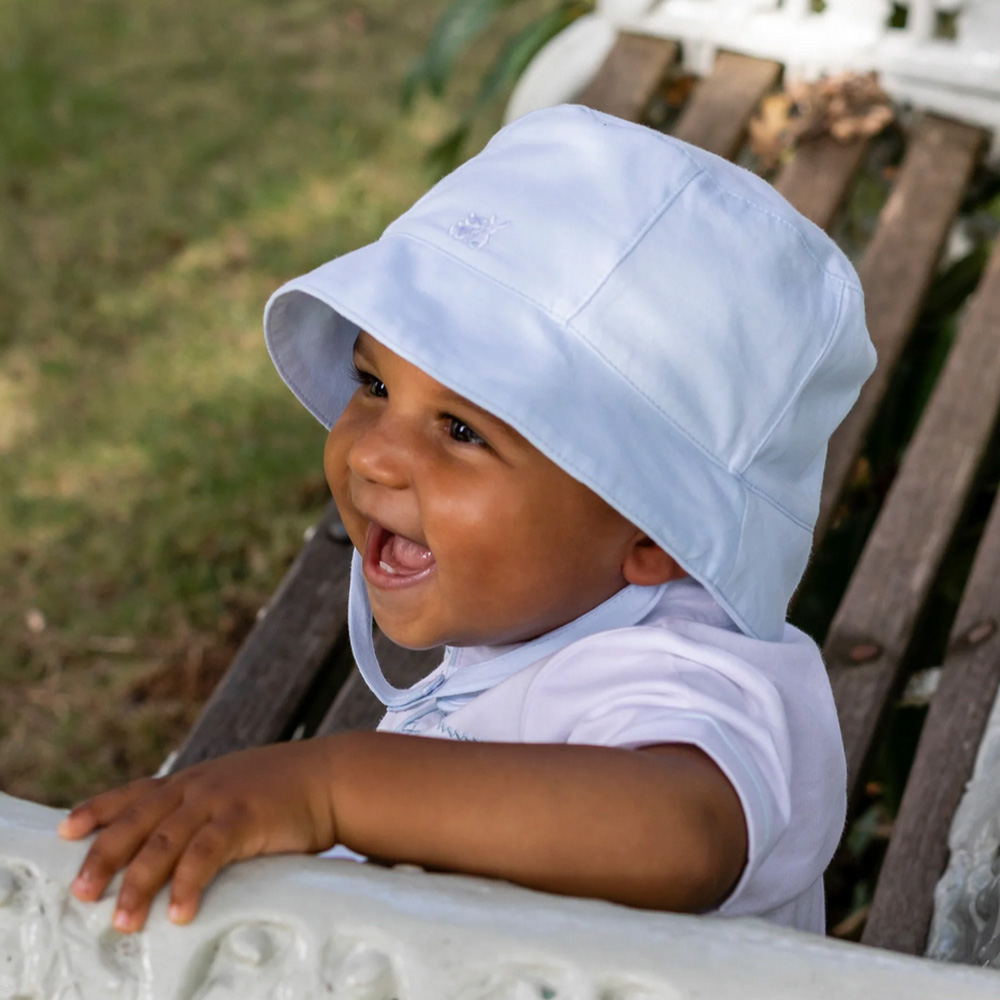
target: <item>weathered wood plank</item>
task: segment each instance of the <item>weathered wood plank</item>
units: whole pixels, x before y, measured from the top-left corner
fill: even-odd
[[[609,54],[593,79],[577,98],[580,104],[632,121],[641,121],[648,106],[678,55],[678,46],[674,41],[654,37],[621,32]]]
[[[878,355],[878,365],[850,413],[831,439],[815,536],[821,538],[829,524],[838,498],[856,465],[868,428],[883,398],[892,373],[913,327],[981,148],[984,135],[977,128],[930,116],[923,118],[911,142],[894,189],[881,214],[875,232],[858,269],[865,295],[869,330]]]
[[[796,149],[792,160],[783,167],[775,182],[775,188],[800,212],[822,229],[829,229],[846,196],[848,190],[868,147],[867,139],[856,139],[849,142],[839,142],[829,135],[822,135],[801,142]]]
[[[745,139],[748,123],[760,101],[778,82],[781,72],[781,64],[726,52],[719,52],[711,74],[697,85],[673,132],[676,137],[727,158],[735,157]]]
[[[964,317],[954,345],[836,615],[824,649],[845,740],[850,794],[854,794],[878,724],[897,681],[899,665],[989,440],[1000,400],[1000,243]]]
[[[374,729],[386,710],[369,689],[358,671],[354,668],[318,728],[316,735],[361,729]],[[378,634],[375,639],[376,654],[387,678],[397,687],[409,687],[430,673],[441,661],[444,651],[440,647],[427,650],[406,650],[392,643],[384,635]]]
[[[252,631],[210,699],[180,751],[172,771],[224,753],[281,739],[344,631],[349,583],[351,548],[341,530],[339,517],[331,503],[314,533],[282,581],[265,614]]]
[[[933,698],[923,729],[862,938],[865,943],[911,954],[923,954],[933,909],[934,888],[947,864],[950,825],[975,764],[978,749],[1000,681],[1000,538],[1000,500],[995,501],[957,614],[938,689]]]

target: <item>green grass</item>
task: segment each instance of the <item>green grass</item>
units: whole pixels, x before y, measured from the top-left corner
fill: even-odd
[[[405,116],[399,106],[401,80],[422,47],[441,4],[375,0],[359,5],[298,0],[99,0],[69,5],[47,0],[9,0],[0,9],[0,518],[0,788],[59,804],[154,768],[190,722],[200,698],[177,683],[163,698],[141,701],[136,688],[169,670],[216,671],[293,556],[327,498],[321,474],[322,430],[297,404],[270,366],[259,319],[267,296],[283,281],[371,238],[428,186],[425,150],[454,124],[455,116],[427,102]]]

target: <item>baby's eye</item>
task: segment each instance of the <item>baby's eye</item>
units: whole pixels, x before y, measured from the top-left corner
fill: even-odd
[[[470,426],[459,418],[453,417],[449,417],[449,433],[452,438],[458,442],[477,445],[487,447],[487,442]]]
[[[354,367],[352,370],[352,379],[360,385],[366,388],[369,395],[382,398],[387,397],[387,388],[383,382],[370,373]]]

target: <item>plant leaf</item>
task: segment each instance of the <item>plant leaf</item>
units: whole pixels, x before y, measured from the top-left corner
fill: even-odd
[[[450,76],[457,56],[464,49],[485,30],[500,11],[515,4],[520,0],[454,0],[439,17],[424,53],[411,70],[404,83],[403,96],[404,106],[409,106],[420,87],[425,87],[436,96],[441,95]]]
[[[512,85],[521,75],[531,60],[548,41],[574,21],[593,9],[594,4],[585,0],[564,0],[559,5],[509,38],[490,69],[483,77],[473,113],[492,101]]]
[[[436,176],[440,177],[455,168],[462,159],[462,148],[471,130],[474,119],[486,106],[502,94],[521,74],[531,59],[547,41],[573,21],[593,8],[593,3],[588,0],[564,0],[558,6],[508,39],[494,63],[483,78],[474,106],[464,114],[459,124],[428,151],[427,161]]]

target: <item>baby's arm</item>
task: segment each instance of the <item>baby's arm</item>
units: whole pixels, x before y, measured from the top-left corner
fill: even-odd
[[[127,867],[117,905],[129,916],[115,926],[136,931],[144,923],[152,897],[172,876],[171,917],[180,923],[193,919],[203,887],[230,861],[259,854],[319,851],[339,843],[374,858],[495,877],[558,893],[595,897],[647,908],[699,911],[718,903],[739,879],[747,853],[746,826],[738,796],[717,766],[698,748],[665,744],[636,751],[577,745],[473,743],[385,733],[348,733],[232,754],[191,768],[166,779],[148,779],[101,795],[71,812],[60,831],[75,839],[103,825],[73,885],[78,899],[98,899],[116,870]]]

